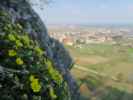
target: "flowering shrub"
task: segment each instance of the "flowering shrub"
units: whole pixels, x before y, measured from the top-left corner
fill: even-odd
[[[4,31],[4,35],[0,34],[0,96],[1,100],[70,100],[70,98],[68,88],[66,83],[63,79],[62,75],[56,70],[52,62],[45,54],[45,49],[41,48],[38,42],[34,40],[34,42],[27,33],[23,32],[22,26],[18,24],[13,25],[11,24],[5,24],[4,28],[3,26]]]

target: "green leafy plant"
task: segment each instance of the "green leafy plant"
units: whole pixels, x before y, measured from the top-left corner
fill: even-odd
[[[69,91],[66,83],[63,79],[62,75],[57,71],[51,59],[50,59],[45,55],[45,51],[39,44],[36,40],[33,41],[27,33],[23,32],[23,29],[21,25],[17,23],[13,24],[8,23],[3,26],[4,34],[2,35],[1,33],[0,38],[0,67],[6,71],[0,71],[3,75],[0,75],[0,96],[2,100],[16,100],[14,99],[21,100],[69,100],[70,98]]]

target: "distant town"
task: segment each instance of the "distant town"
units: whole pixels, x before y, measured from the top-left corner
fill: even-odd
[[[60,42],[65,44],[66,45],[72,46],[74,45],[79,46],[79,44],[83,44],[98,43],[107,43],[107,42],[112,44],[116,44],[120,42],[121,41],[127,41],[122,45],[127,45],[132,46],[133,38],[133,27],[124,26],[118,27],[99,27],[91,26],[93,27],[81,26],[76,26],[71,25],[67,26],[60,26],[62,27],[56,26],[48,27],[49,31],[49,35],[53,38],[54,38],[60,41]]]

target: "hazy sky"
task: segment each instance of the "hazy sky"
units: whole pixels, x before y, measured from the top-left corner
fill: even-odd
[[[44,15],[45,21],[49,24],[56,24],[60,23],[65,24],[75,24],[86,23],[84,24],[93,23],[133,23],[133,0],[53,0],[53,2],[44,9]]]

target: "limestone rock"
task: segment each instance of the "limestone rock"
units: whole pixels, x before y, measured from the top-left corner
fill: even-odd
[[[46,49],[46,54],[54,63],[54,64],[56,67],[62,74],[64,78],[67,82],[69,87],[70,93],[71,91],[72,100],[78,100],[79,98],[79,92],[77,88],[77,85],[75,81],[72,77],[69,71],[70,71],[71,68],[73,64],[73,61],[68,52],[60,42],[58,41],[49,37],[47,31],[47,30],[44,24],[40,18],[32,8],[30,4],[25,0],[0,0],[0,10],[2,10],[9,13],[9,18],[10,18],[12,23],[19,23],[23,26],[23,30],[28,33],[30,33],[31,37],[38,40],[42,47]],[[0,29],[0,34],[3,34],[3,31]],[[1,22],[0,22],[0,26],[5,23]]]

